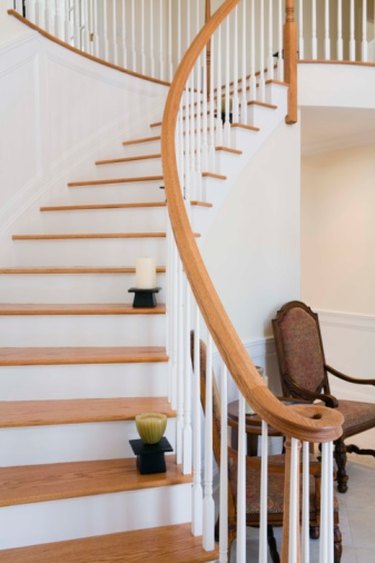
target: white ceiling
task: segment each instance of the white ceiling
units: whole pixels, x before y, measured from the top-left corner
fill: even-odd
[[[313,154],[355,146],[375,143],[375,110],[369,109],[335,108],[307,107],[301,109],[301,128],[302,150],[303,155]]]

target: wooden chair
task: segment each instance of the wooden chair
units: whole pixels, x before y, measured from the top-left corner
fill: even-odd
[[[268,472],[273,475],[268,481],[268,526],[267,530],[269,551],[273,563],[279,563],[280,560],[273,531],[274,526],[282,527],[283,523],[284,493],[284,466],[285,458],[284,454],[268,456]],[[260,458],[256,456],[247,456],[246,461],[246,522],[248,527],[259,527],[260,521]],[[236,508],[237,486],[237,451],[228,447],[228,477],[229,481],[228,494],[228,519],[229,553],[231,545],[236,536]],[[315,461],[310,464],[310,538],[315,539],[319,538],[320,522],[320,463]],[[220,407],[220,397],[214,374],[213,375],[213,443],[214,455],[216,463],[220,468],[220,430],[221,426]],[[342,539],[339,524],[338,504],[335,497],[334,506],[334,563],[340,563],[342,551]],[[203,412],[205,412],[206,372],[206,345],[200,341],[200,361],[201,401]],[[194,343],[192,334],[191,343],[191,356],[194,369]],[[218,521],[216,527],[216,539],[218,539]],[[233,425],[233,421],[228,419],[229,425]]]
[[[321,399],[327,407],[338,408],[345,418],[342,437],[335,442],[334,454],[337,467],[337,483],[339,492],[346,492],[348,477],[346,471],[346,452],[352,452],[375,456],[375,450],[371,449],[361,450],[355,445],[346,445],[344,439],[375,427],[375,404],[356,401],[349,401],[339,400],[331,395],[327,372],[339,378],[344,381],[359,385],[375,385],[375,379],[358,379],[347,376],[326,364],[319,324],[318,317],[310,308],[300,301],[293,301],[284,305],[277,313],[276,317],[273,321],[273,327],[282,386],[283,394],[312,401]]]

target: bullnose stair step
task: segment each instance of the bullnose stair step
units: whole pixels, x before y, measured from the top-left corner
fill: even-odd
[[[0,551],[0,559],[7,563],[126,563],[144,563],[146,557],[152,563],[164,563],[168,561],[175,563],[197,563],[211,561],[217,559],[218,555],[217,551],[211,552],[204,551],[201,546],[201,537],[194,537],[191,533],[191,523],[132,531],[93,537],[8,550]]]
[[[168,362],[168,356],[164,347],[155,346],[113,347],[7,347],[0,348],[0,366],[54,365],[102,364],[141,363]]]
[[[6,467],[0,468],[0,507],[62,499],[136,490],[154,487],[159,487],[191,482],[191,476],[183,475],[180,466],[176,464],[175,455],[166,455],[167,472],[148,475],[142,475],[136,470],[134,458],[72,462]]]
[[[137,414],[144,412],[159,412],[171,417],[175,417],[175,412],[170,406],[166,397],[143,397],[133,398],[115,398],[85,399],[30,401],[0,401],[0,428],[15,428],[29,426],[42,426],[99,422],[126,421],[133,420]]]
[[[106,303],[102,304],[96,303],[74,304],[22,304],[0,303],[0,316],[33,315],[156,315],[165,314],[165,305],[158,305],[152,308],[134,308],[131,304],[113,303]]]

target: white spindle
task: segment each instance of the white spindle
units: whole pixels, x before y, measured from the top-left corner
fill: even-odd
[[[242,35],[241,39],[242,49],[242,61],[241,82],[242,86],[241,93],[241,124],[247,124],[247,95],[246,91],[247,85],[247,79],[246,77],[247,73],[246,62],[247,42],[247,38],[246,31],[247,27],[246,22],[246,1],[243,0],[242,5]]]
[[[259,563],[267,562],[267,527],[268,505],[267,499],[268,497],[268,442],[268,424],[262,419],[261,448],[261,470],[260,493],[260,521],[259,544]]]
[[[284,75],[284,69],[283,46],[283,1],[279,0],[278,3],[278,49],[277,73],[278,80],[283,80],[284,78],[283,73]]]
[[[48,1],[44,3],[44,29],[49,32],[52,31],[53,33],[53,16],[49,1]],[[76,12],[76,7],[74,7],[74,11]]]
[[[81,41],[81,31],[80,27],[81,27],[80,9],[80,5],[77,3],[73,3],[72,12],[73,13],[74,45],[76,48],[80,49],[82,48]],[[107,59],[107,57],[104,58]]]
[[[196,141],[195,145],[196,149],[196,192],[197,200],[202,200],[202,153],[201,155],[202,147],[202,74],[201,76],[202,68],[202,55],[200,55],[195,66],[196,78],[196,104],[193,106],[197,108],[196,112],[197,116],[196,121]],[[199,16],[199,12],[197,9],[196,28],[197,34],[200,26]]]
[[[324,56],[326,60],[330,60],[331,54],[331,49],[330,44],[331,46],[330,37],[330,2],[329,0],[325,0],[324,21]]]
[[[261,101],[265,101],[265,52],[264,29],[265,22],[264,13],[264,0],[260,0],[260,21],[259,26],[260,30],[259,39],[260,59],[259,80],[259,96]]]
[[[171,298],[172,308],[170,312],[171,314],[171,338],[170,342],[171,352],[170,373],[171,401],[171,405],[174,410],[177,410],[178,396],[178,315],[179,311],[178,302],[179,293],[178,278],[178,254],[176,244],[172,234],[172,242],[171,281],[172,291]],[[179,163],[181,162],[181,147],[179,147],[178,155]],[[180,127],[178,124],[178,130]]]
[[[172,53],[173,55],[172,38],[172,0],[168,0],[168,80],[171,81],[173,76],[173,58]]]
[[[140,7],[141,5],[140,18],[140,35],[141,47],[140,46],[141,53],[141,73],[144,74],[146,73],[146,65],[145,42],[145,29],[146,25],[145,14],[145,3],[144,5],[145,0],[141,0]]]
[[[231,41],[230,32],[230,18],[228,17],[226,18],[225,27],[226,31],[225,35],[226,39],[225,44],[225,108],[224,131],[224,143],[226,146],[230,146],[230,128],[231,130],[230,121],[230,39]]]
[[[269,0],[268,5],[268,55],[267,59],[268,73],[268,79],[271,80],[274,78],[274,73],[273,50],[273,33],[274,25],[273,18],[273,0]]]
[[[321,453],[322,457],[321,472],[322,470],[321,483],[321,502],[320,511],[321,515],[320,524],[320,555],[319,559],[320,563],[333,563],[334,548],[333,539],[333,494],[332,451],[332,442],[323,443]]]
[[[213,427],[212,410],[213,405],[212,398],[212,361],[213,345],[211,336],[208,332],[207,347],[206,378],[205,413],[205,432],[204,436],[205,440],[204,473],[204,488],[203,511],[203,548],[207,551],[213,550],[215,546],[214,534],[215,516],[215,509],[213,497],[213,446],[212,431]]]
[[[233,84],[232,107],[232,120],[235,124],[239,122],[239,103],[238,90],[239,84],[238,61],[238,42],[239,38],[238,33],[238,12],[239,8],[236,5],[234,12],[234,19],[233,42],[233,56],[232,60],[233,72]]]
[[[182,464],[183,456],[183,438],[184,416],[184,383],[183,379],[184,363],[183,359],[184,359],[183,325],[184,311],[184,277],[181,260],[178,257],[178,325],[177,364],[177,404],[176,427],[176,460],[178,464]]]
[[[99,21],[98,6],[96,1],[94,1],[93,4],[93,26],[94,32],[93,51],[95,56],[99,57],[100,55],[100,46],[101,42],[100,39],[101,35],[100,34]]]
[[[122,64],[124,68],[127,68],[128,64],[127,45],[127,33],[126,28],[127,24],[126,1],[127,0],[122,0],[121,16],[122,16],[121,36],[122,50]]]
[[[149,0],[149,15],[148,13],[149,21],[149,46],[150,68],[150,74],[153,78],[155,75],[155,63],[154,40],[154,31],[155,27],[154,16],[154,0]]]
[[[250,100],[257,100],[256,74],[255,59],[255,48],[256,44],[255,37],[255,0],[250,0],[250,19],[251,23],[250,28]]]
[[[192,532],[194,536],[198,536],[202,535],[203,517],[203,493],[201,481],[201,407],[200,384],[200,316],[199,307],[196,304],[195,311],[194,350],[193,397],[193,485],[192,508]]]
[[[239,391],[239,409],[238,432],[238,438],[237,489],[237,521],[236,525],[237,529],[237,554],[236,563],[246,563],[246,452],[245,405],[245,399]]]
[[[182,469],[184,474],[191,474],[192,470],[192,431],[191,408],[191,365],[190,318],[191,318],[190,311],[191,302],[190,297],[190,287],[185,275],[184,274],[185,297],[184,326],[184,341],[185,345],[184,356],[184,419],[183,442],[183,467]],[[190,207],[190,202],[187,202],[187,206]]]
[[[109,40],[108,19],[108,0],[104,0],[103,3],[103,56],[104,60],[109,60]]]
[[[288,563],[295,563],[298,559],[298,546],[299,544],[298,539],[299,505],[299,441],[293,437],[291,440],[291,453],[290,474],[289,478],[290,482],[289,517],[289,556]]]
[[[136,19],[135,4],[135,0],[131,0],[131,27],[132,31],[131,40],[132,64],[132,69],[133,71],[137,70],[137,65],[136,44]]]
[[[299,59],[302,60],[304,59],[304,13],[303,8],[304,4],[303,0],[299,0],[298,15],[298,26],[299,38],[298,43],[299,55]]]
[[[208,154],[209,166],[211,170],[215,170],[216,163],[215,146],[215,120],[214,116],[215,108],[214,82],[215,78],[214,74],[215,56],[215,38],[216,37],[212,36],[211,43],[211,53],[210,68],[209,70],[210,74],[210,78],[209,82],[210,86],[209,97],[209,105],[208,109],[209,113],[209,147]]]
[[[302,477],[302,514],[301,543],[302,543],[301,558],[302,563],[309,563],[310,559],[309,527],[310,517],[310,483],[309,450],[310,444],[307,442],[303,442],[302,451],[303,464]]]
[[[317,59],[317,11],[316,0],[312,0],[312,5],[311,3],[312,11],[311,15],[312,27],[312,59]]]
[[[64,21],[62,15],[62,6],[60,1],[59,0],[55,0],[54,22],[54,32],[57,38],[64,39]],[[35,2],[30,3],[33,5],[34,3]]]
[[[342,0],[336,0],[338,1],[337,8],[337,59],[339,60],[343,60],[343,31],[342,26],[343,28],[342,13]]]
[[[113,62],[114,64],[118,64],[119,58],[119,48],[117,32],[118,22],[118,5],[117,0],[113,0],[112,5],[112,43],[113,47],[112,51],[113,55]]]
[[[368,60],[368,52],[367,29],[367,0],[362,0],[362,33],[361,54],[361,58],[362,62],[367,62]]]
[[[227,369],[225,363],[222,361],[221,372],[220,392],[221,404],[221,421],[220,444],[220,504],[219,511],[220,515],[219,524],[220,528],[219,559],[220,563],[226,563],[228,560],[228,499],[228,445],[227,406],[228,402],[227,395]]]
[[[207,74],[207,50],[206,47],[203,51],[202,61],[203,65],[202,80],[203,80],[202,91],[202,96],[203,100],[202,107],[202,166],[203,170],[207,170],[208,166],[208,105]]]
[[[217,68],[216,97],[216,143],[219,147],[223,145],[223,134],[222,111],[222,26],[220,26],[217,31],[217,41],[215,41],[217,54],[216,59],[217,63]],[[204,108],[203,110],[203,117],[204,115]]]
[[[164,75],[164,51],[163,47],[164,35],[164,17],[163,4],[163,0],[159,0],[159,77],[161,80],[165,78]]]
[[[355,9],[354,0],[350,0],[350,21],[349,28],[350,26],[349,35],[349,60],[354,61],[356,56],[356,52],[355,31]]]
[[[176,66],[178,65],[181,59],[182,47],[182,15],[181,4],[181,0],[177,0],[177,57]]]
[[[30,0],[30,1],[26,3],[26,16],[30,21],[35,22],[36,20],[36,1],[34,0]],[[18,9],[17,9],[18,11],[20,10]]]

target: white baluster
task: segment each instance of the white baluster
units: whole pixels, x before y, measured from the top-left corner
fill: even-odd
[[[121,10],[122,20],[121,32],[122,54],[122,66],[126,69],[128,65],[127,44],[127,32],[126,28],[127,24],[126,1],[127,0],[122,0],[122,6]]]
[[[54,17],[49,0],[44,3],[44,29],[49,32],[53,32],[53,23]]]
[[[81,36],[81,31],[80,26],[81,28],[80,6],[78,3],[74,3],[76,4],[73,4],[73,16],[74,42],[74,46],[78,49],[82,49]]]
[[[149,0],[149,45],[150,67],[150,76],[155,77],[155,62],[154,41],[154,28],[155,24],[154,19],[154,0]]]
[[[113,0],[112,5],[112,31],[113,53],[113,63],[117,65],[119,60],[119,46],[117,29],[118,23],[118,5],[117,0]]]
[[[242,86],[241,90],[241,114],[240,118],[242,124],[247,124],[247,95],[246,91],[247,87],[247,79],[246,56],[247,51],[246,18],[246,2],[247,1],[243,0],[242,5],[242,35],[241,39],[242,47],[242,61],[241,82]]]
[[[304,13],[303,8],[304,4],[303,0],[299,0],[298,19],[298,23],[299,39],[298,43],[299,55],[299,59],[302,60],[304,59]]]
[[[324,55],[326,60],[330,60],[331,55],[330,38],[330,14],[329,10],[330,4],[329,0],[325,0],[325,4],[324,27]]]
[[[220,563],[226,563],[228,560],[228,428],[227,421],[228,417],[227,410],[228,399],[227,386],[227,369],[225,363],[222,361],[221,372],[220,394],[221,406],[221,421],[220,444],[220,504],[219,511],[220,515],[219,524],[220,528],[219,559]]]
[[[342,23],[343,25],[342,16],[342,0],[336,0],[338,1],[337,8],[337,59],[339,60],[343,60],[343,36]]]
[[[141,73],[144,74],[146,73],[146,65],[145,42],[145,28],[146,24],[145,17],[145,6],[144,4],[145,0],[141,0],[141,5],[140,3],[141,8],[140,17],[140,33],[141,49],[140,47],[141,53]]]
[[[205,440],[204,471],[204,488],[203,511],[203,548],[207,551],[213,550],[215,546],[214,534],[215,516],[215,509],[213,497],[213,446],[212,431],[213,427],[212,410],[213,406],[212,397],[212,357],[213,347],[211,335],[208,332],[207,347],[206,376],[205,414],[205,432],[204,436]]]
[[[131,0],[131,28],[132,32],[131,39],[132,64],[132,70],[135,71],[137,70],[137,64],[136,43],[136,19],[135,4],[135,0]]]
[[[267,550],[268,546],[267,539],[267,527],[268,505],[267,499],[268,497],[268,424],[262,419],[261,449],[261,470],[260,493],[260,520],[259,543],[259,563],[267,562]]]
[[[93,9],[94,7],[93,14],[93,20],[94,38],[93,47],[94,55],[98,57],[100,56],[101,37],[99,25],[99,20],[98,5],[96,1],[94,0]]]
[[[209,112],[209,145],[208,156],[209,166],[211,170],[215,171],[216,164],[215,143],[215,119],[214,115],[215,111],[215,105],[214,82],[215,78],[214,74],[215,56],[215,38],[216,37],[212,36],[211,41],[211,55],[209,73],[210,71],[210,78],[209,82],[210,86],[208,110]]]
[[[268,5],[268,55],[267,59],[268,73],[268,79],[271,80],[274,78],[274,73],[273,50],[273,24],[274,26],[273,17],[273,0],[269,0]]]
[[[239,99],[238,94],[239,80],[238,65],[239,61],[238,52],[238,39],[239,41],[238,32],[238,6],[236,6],[234,12],[234,25],[233,48],[232,66],[233,68],[233,84],[232,107],[232,123],[239,123]]]
[[[319,559],[320,563],[333,563],[334,548],[333,539],[333,488],[332,484],[333,480],[332,465],[332,442],[323,443],[321,452],[322,458],[321,469],[322,473],[321,480],[321,503],[320,510],[321,514],[320,523],[320,546]]]
[[[259,85],[259,96],[261,101],[265,101],[265,54],[264,27],[265,23],[264,12],[264,0],[260,0],[260,21],[259,25],[260,31],[259,41],[260,55],[260,62]]]
[[[198,536],[202,535],[203,523],[203,491],[201,481],[201,419],[200,374],[200,313],[199,308],[196,304],[195,309],[194,351],[193,398],[193,488],[192,511],[193,515],[192,520],[192,532],[194,536]]]
[[[256,69],[255,64],[255,50],[256,46],[255,35],[255,0],[250,0],[250,19],[251,23],[250,28],[250,100],[256,100],[257,98]]]
[[[361,54],[361,58],[362,62],[367,62],[368,60],[368,52],[367,29],[367,0],[362,0],[362,33]]]
[[[284,68],[283,45],[283,1],[279,0],[278,5],[278,51],[277,72],[278,80],[284,80]]]
[[[230,18],[228,17],[226,18],[225,27],[226,30],[225,35],[226,39],[225,44],[225,109],[224,132],[223,130],[224,138],[224,143],[227,147],[231,145],[230,132],[231,127],[230,124],[230,38],[231,40],[230,31]]]
[[[170,375],[171,401],[171,405],[174,410],[177,410],[178,394],[178,321],[179,307],[178,298],[179,294],[178,279],[178,257],[176,244],[172,233],[171,280],[172,291],[171,298],[172,307],[170,312],[171,316],[171,337],[170,344],[171,348]],[[181,148],[178,153],[179,159],[179,164],[181,161]],[[181,128],[179,124],[177,128]]]
[[[312,11],[311,17],[312,25],[312,59],[317,59],[317,13],[316,0],[312,0],[312,5],[311,3]]]
[[[202,69],[201,61],[203,56],[201,54],[197,60],[195,68],[196,76],[196,105],[197,111],[196,128],[197,130],[195,147],[196,145],[196,200],[202,200],[202,153],[201,155],[202,147],[202,77],[201,73]],[[196,28],[197,34],[200,27],[199,12],[197,9]]]
[[[202,93],[203,102],[202,107],[202,130],[202,166],[203,170],[207,170],[208,166],[208,103],[207,96],[208,98],[207,83],[207,51],[206,47],[203,51],[202,64],[203,62],[203,69],[202,78],[203,82]]]
[[[159,77],[162,81],[164,78],[164,50],[163,46],[164,36],[164,17],[163,4],[163,0],[159,0]]]
[[[176,66],[178,65],[181,59],[182,45],[182,15],[181,4],[181,0],[177,0],[177,57]]]
[[[245,405],[245,400],[241,393],[239,393],[239,409],[238,432],[238,465],[237,469],[238,473],[237,478],[237,554],[236,563],[246,563],[246,452]]]
[[[40,1],[38,0],[35,3],[35,13],[34,20],[35,22],[38,26],[43,27],[43,9]],[[67,5],[67,1],[69,0],[65,0],[65,6],[64,4],[65,9],[65,13],[69,13],[69,8]]]
[[[310,470],[309,450],[310,444],[307,442],[303,442],[302,451],[303,462],[302,481],[302,526],[301,530],[302,548],[301,559],[302,563],[309,563],[310,559],[309,525],[310,521]]]
[[[299,449],[300,445],[298,440],[292,437],[291,442],[291,453],[290,476],[289,522],[289,556],[288,563],[296,563],[298,560],[298,548],[299,544],[298,540],[299,518]]]
[[[355,9],[354,0],[350,0],[350,29],[349,36],[350,34],[349,41],[349,60],[354,61],[356,57],[356,52],[355,31]]]
[[[173,59],[172,52],[173,54],[172,37],[172,5],[171,0],[168,0],[168,80],[172,82],[173,72]]]
[[[36,3],[35,0],[29,0],[26,4],[26,18],[31,21],[34,22],[36,21],[35,18]],[[19,11],[18,8],[17,11]]]
[[[104,60],[108,61],[109,59],[109,41],[108,20],[108,0],[104,0],[103,5],[103,56]]]
[[[59,0],[55,0],[54,22],[54,30],[55,36],[63,40],[64,38],[64,23],[62,11],[62,6],[60,1]],[[34,5],[34,2],[30,3]]]
[[[217,40],[215,43],[217,46],[216,50],[217,52],[216,60],[217,62],[217,72],[216,101],[216,139],[216,143],[219,147],[223,145],[223,134],[222,111],[222,26],[219,26],[217,33]]]
[[[64,5],[64,41],[70,44],[71,42],[71,37],[70,12],[70,0],[65,0]],[[36,21],[40,20],[41,9],[40,2],[36,2]]]
[[[192,431],[191,408],[191,355],[190,332],[191,328],[190,323],[190,308],[191,304],[190,299],[190,287],[185,274],[184,275],[185,299],[184,332],[184,341],[185,345],[184,356],[184,419],[183,442],[183,474],[191,474],[192,470]],[[190,202],[187,202],[187,205],[190,209]]]
[[[184,365],[184,346],[183,337],[184,301],[184,297],[183,293],[184,289],[184,277],[181,260],[178,257],[178,325],[177,364],[177,405],[176,428],[176,458],[177,464],[182,464],[183,456],[183,438],[184,416],[184,383],[183,379]]]

